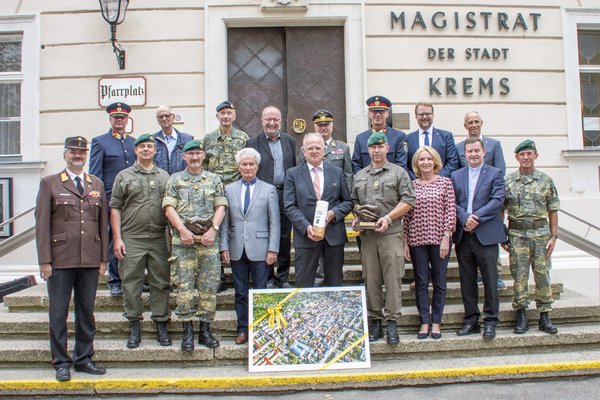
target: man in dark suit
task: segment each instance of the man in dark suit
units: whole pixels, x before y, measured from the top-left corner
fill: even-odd
[[[280,218],[277,193],[275,187],[256,178],[260,158],[260,154],[255,149],[245,148],[236,153],[237,164],[242,178],[236,182],[232,183],[225,188],[225,194],[228,204],[219,234],[220,238],[219,244],[222,261],[227,264],[231,264],[235,294],[235,306],[237,317],[237,327],[238,335],[235,340],[235,344],[245,344],[248,340],[248,298],[249,278],[251,274],[255,289],[266,288],[269,275],[270,267],[277,259],[277,254],[279,250],[280,230]]]
[[[49,325],[52,360],[58,382],[71,380],[70,367],[74,364],[75,370],[97,375],[104,374],[106,370],[95,365],[91,358],[94,354],[93,343],[95,332],[94,307],[99,274],[103,275],[106,271],[108,255],[108,209],[103,184],[98,178],[84,173],[83,168],[87,158],[87,139],[80,137],[68,137],[65,142],[64,158],[67,164],[66,169],[60,173],[48,176],[41,180],[36,203],[36,237],[40,275],[47,283],[49,303]],[[75,342],[72,359],[67,352],[67,317],[72,292],[74,292],[75,322]]]
[[[106,111],[109,115],[109,119],[111,127],[108,132],[93,138],[91,146],[89,168],[89,173],[99,178],[103,182],[108,204],[110,201],[114,180],[119,172],[133,165],[136,159],[134,145],[135,139],[126,133],[126,128],[131,107],[124,103],[118,102],[107,106]],[[118,297],[122,296],[121,281],[118,271],[118,261],[112,250],[113,246],[112,232],[109,226],[109,249],[108,270],[110,278],[108,284],[110,295]]]
[[[339,168],[323,162],[325,145],[322,137],[316,133],[308,133],[304,138],[303,143],[304,155],[306,163],[290,169],[287,173],[284,188],[284,202],[286,214],[292,223],[294,232],[296,287],[313,287],[319,260],[322,254],[324,261],[324,286],[343,286],[343,272],[344,248],[347,238],[344,219],[352,209],[353,205],[343,171]],[[326,225],[324,236],[319,236],[313,223],[317,202],[320,200],[328,202],[328,209],[326,215]]]
[[[454,138],[451,132],[439,129],[433,127],[434,111],[433,104],[421,102],[415,106],[415,117],[419,127],[416,131],[412,132],[407,135],[408,151],[408,157],[407,162],[409,175],[412,180],[417,178],[412,168],[412,158],[419,147],[426,146],[430,146],[434,148],[440,156],[442,163],[442,168],[437,175],[450,178],[452,172],[458,168],[459,163]]]
[[[283,199],[283,188],[286,171],[296,165],[296,155],[295,140],[289,135],[281,131],[281,111],[272,105],[263,110],[261,120],[264,131],[248,141],[246,147],[254,148],[261,156],[259,167],[257,174],[258,179],[271,184],[276,187],[279,200],[280,220],[281,225],[279,250],[277,264],[277,277],[271,269],[268,286],[291,287],[288,282],[290,263],[291,241],[291,224],[284,212]]]
[[[477,269],[481,271],[484,288],[484,304],[483,308],[485,329],[482,338],[489,340],[495,338],[495,328],[498,322],[499,302],[496,267],[498,255],[498,244],[507,241],[500,213],[505,199],[504,181],[502,171],[483,162],[485,151],[483,143],[478,139],[470,138],[465,141],[465,150],[468,166],[453,172],[451,177],[453,182],[456,198],[457,220],[457,229],[453,235],[459,267],[462,298],[465,311],[464,326],[456,333],[461,336],[480,332],[478,300]]]
[[[383,96],[372,96],[365,101],[369,109],[369,116],[371,123],[371,128],[357,135],[355,140],[352,164],[354,174],[371,164],[371,158],[369,154],[367,142],[369,138],[374,132],[383,131],[386,135],[389,146],[389,150],[386,156],[388,161],[407,169],[407,152],[406,135],[402,132],[391,127],[386,124],[387,119],[389,115],[389,109],[392,105],[390,100]]]
[[[481,131],[483,121],[478,112],[472,111],[465,114],[464,119],[464,126],[468,133],[468,138],[478,138],[483,142],[485,150],[484,163],[500,169],[505,176],[506,172],[506,166],[503,154],[503,150],[500,141],[486,136],[482,136]],[[468,165],[465,155],[464,148],[464,140],[456,145],[460,167],[464,167]],[[498,274],[497,285],[498,289],[505,289],[506,285],[500,275],[502,266],[500,260],[497,266]]]

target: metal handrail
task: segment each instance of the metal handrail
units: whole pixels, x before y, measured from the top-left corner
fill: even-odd
[[[583,224],[587,227],[585,234],[581,236],[560,226],[560,221],[559,224],[559,238],[571,245],[595,257],[600,258],[600,245],[589,240],[587,238],[591,230],[594,229],[600,232],[600,227],[599,227],[560,208],[560,212],[577,221]]]
[[[32,211],[35,210],[36,207],[34,205],[33,207],[17,215],[6,220],[7,221],[0,222],[0,228],[26,215]]]

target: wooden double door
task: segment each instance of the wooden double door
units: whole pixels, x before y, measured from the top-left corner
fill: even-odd
[[[346,141],[346,121],[344,55],[344,27],[271,27],[269,28],[228,28],[228,91],[229,99],[235,105],[237,116],[236,127],[246,131],[251,138],[262,132],[260,117],[264,107],[274,105],[282,111],[282,129],[296,138],[297,148],[301,146],[302,134],[313,131],[312,116],[317,110],[323,108],[329,110],[335,116],[334,129],[334,137]],[[301,120],[305,122],[305,129],[301,132],[302,124]]]

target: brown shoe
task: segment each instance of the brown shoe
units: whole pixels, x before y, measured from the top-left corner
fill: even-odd
[[[236,337],[235,342],[235,343],[239,345],[244,344],[248,342],[248,335],[245,333],[241,333]]]

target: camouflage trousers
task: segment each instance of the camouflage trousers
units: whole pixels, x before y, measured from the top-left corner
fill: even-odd
[[[514,280],[514,295],[512,305],[515,310],[528,308],[528,285],[530,265],[534,275],[534,279],[536,287],[535,295],[536,307],[541,312],[549,312],[552,308],[553,298],[552,294],[550,277],[551,261],[550,257],[546,257],[546,246],[549,240],[549,235],[532,238],[509,236],[511,246],[510,251],[510,268],[511,274]]]
[[[219,262],[218,242],[212,246],[208,247],[200,245],[188,246],[173,245],[171,262],[178,275],[176,279],[177,284],[176,307],[175,313],[180,321],[190,321],[197,317],[204,322],[212,322],[215,316],[217,291],[220,279],[220,263]],[[198,291],[198,306],[195,305],[194,292],[196,287]]]

